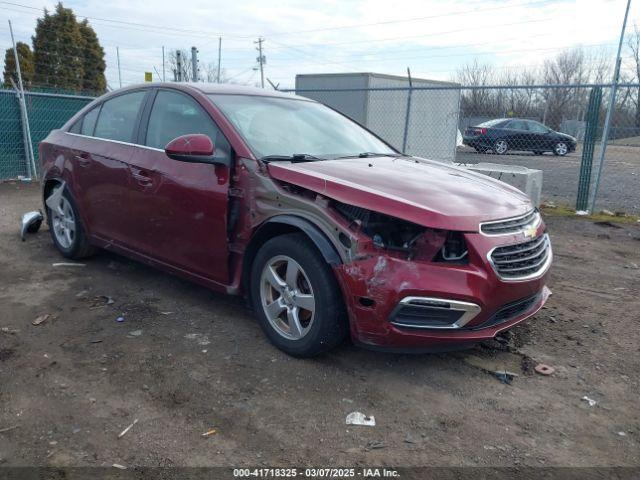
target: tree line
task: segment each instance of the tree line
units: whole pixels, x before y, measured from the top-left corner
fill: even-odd
[[[16,46],[24,88],[52,88],[58,90],[89,93],[97,95],[104,93],[107,87],[105,72],[106,67],[104,51],[93,28],[86,19],[78,21],[72,10],[58,3],[53,14],[44,9],[43,17],[38,19],[32,41],[32,47],[23,42],[17,42]],[[17,85],[17,76],[14,49],[10,48],[5,51],[4,76],[4,88],[12,88],[12,79]]]

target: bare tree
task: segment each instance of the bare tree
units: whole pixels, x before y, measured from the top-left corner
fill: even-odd
[[[474,88],[464,91],[461,97],[461,107],[462,111],[465,116],[494,116],[503,114],[495,91],[490,89]],[[473,64],[463,66],[457,73],[456,80],[464,86],[475,87],[482,87],[494,84],[496,80],[496,75],[492,66],[485,64],[479,64],[475,59]]]
[[[181,81],[186,82],[192,81],[193,76],[191,58],[187,51],[183,49],[169,51],[168,57],[166,61],[170,71],[174,79],[181,77]],[[180,77],[178,74],[178,69],[177,54],[178,50],[180,52],[182,68],[182,74]]]
[[[640,29],[637,24],[635,24],[633,33],[629,35],[627,42],[627,46],[631,52],[631,76],[630,81],[640,83]],[[628,89],[629,98],[632,103],[634,111],[634,125],[636,128],[640,128],[640,87],[632,91],[632,89]]]
[[[583,83],[588,80],[588,70],[585,64],[585,56],[581,48],[562,51],[554,58],[545,61],[543,65],[543,80],[545,84],[554,85],[566,85]],[[560,88],[544,88],[542,93],[545,103],[545,110],[544,119],[545,123],[557,130],[564,118],[575,118],[579,116],[579,108],[583,104],[578,97],[576,87],[562,87]]]
[[[218,80],[217,71],[217,62],[210,62],[202,65],[203,77],[206,82],[215,83],[219,83],[224,84],[229,83],[231,84],[236,83],[227,73],[226,69],[221,68],[220,73],[220,77]]]
[[[533,88],[512,88],[503,90],[502,98],[503,108],[507,116],[519,117],[536,118],[542,116],[539,108],[540,100],[537,89]],[[500,84],[504,86],[524,86],[531,87],[538,84],[537,71],[530,69],[528,70],[522,70],[518,72],[508,71],[500,76]]]

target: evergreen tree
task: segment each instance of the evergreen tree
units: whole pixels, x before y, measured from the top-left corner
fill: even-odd
[[[35,69],[34,82],[35,86],[45,86],[68,90],[78,91],[82,89],[84,76],[83,61],[83,47],[85,42],[76,18],[71,9],[64,8],[62,3],[58,3],[52,15],[45,9],[43,18],[38,19],[35,34],[32,38]]]
[[[106,81],[105,74],[106,64],[104,58],[104,51],[100,44],[97,36],[87,19],[86,19],[79,24],[80,31],[84,40],[82,53],[83,61],[83,76],[82,89],[97,94],[101,94],[105,92],[106,88]]]
[[[34,74],[34,60],[33,53],[28,44],[21,42],[17,42],[16,46],[19,60],[21,73],[24,87],[26,88],[30,86],[33,80]],[[10,48],[5,51],[4,76],[4,88],[12,88],[11,79],[12,77],[17,86],[18,82],[17,73],[15,62],[14,49]]]

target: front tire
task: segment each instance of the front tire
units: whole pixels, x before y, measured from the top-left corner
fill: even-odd
[[[86,233],[74,201],[64,185],[60,185],[53,188],[50,195],[45,202],[47,213],[47,221],[53,242],[56,247],[64,257],[75,260],[84,258],[90,256],[95,252],[95,248],[89,243]]]
[[[554,155],[559,156],[564,156],[568,153],[569,149],[568,144],[565,142],[557,142],[554,146],[553,151]]]
[[[342,295],[332,270],[315,247],[303,233],[296,233],[276,237],[266,242],[258,252],[252,264],[250,290],[251,301],[262,329],[273,344],[288,354],[297,357],[311,357],[329,350],[342,342],[348,332],[348,324]]]
[[[509,146],[506,140],[502,139],[497,139],[494,143],[493,150],[495,154],[500,155],[506,154],[509,149]]]

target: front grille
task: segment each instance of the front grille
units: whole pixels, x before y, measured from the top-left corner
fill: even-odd
[[[545,234],[532,240],[518,244],[498,247],[491,252],[490,259],[494,269],[500,278],[504,280],[518,280],[530,278],[539,274],[546,269],[551,259],[551,248],[548,234]]]
[[[536,304],[537,304],[541,297],[541,292],[505,305],[502,307],[488,319],[480,325],[476,326],[474,330],[487,328],[501,324],[512,320],[531,309]]]
[[[541,220],[539,212],[535,209],[524,215],[504,220],[481,223],[480,228],[481,232],[487,235],[502,235],[522,232],[528,228],[537,226]]]

